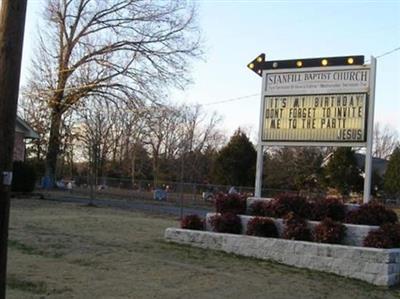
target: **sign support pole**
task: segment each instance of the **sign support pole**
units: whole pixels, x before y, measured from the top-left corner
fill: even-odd
[[[372,156],[373,138],[374,116],[375,89],[376,79],[376,58],[371,55],[370,70],[370,89],[368,103],[368,119],[367,124],[368,122],[367,133],[367,141],[365,157],[365,172],[364,170],[365,175],[364,184],[363,203],[368,203],[370,199],[371,191],[372,167]]]
[[[256,173],[255,182],[255,192],[254,196],[257,197],[261,197],[262,186],[263,164],[263,154],[262,135],[263,127],[262,129],[263,123],[263,114],[264,104],[263,106],[266,80],[266,76],[265,72],[263,72],[262,87],[261,93],[260,108],[259,129],[259,134],[258,138],[257,151]]]
[[[263,146],[259,143],[257,146],[257,159],[256,170],[255,189],[255,197],[261,197],[262,179],[263,158]]]

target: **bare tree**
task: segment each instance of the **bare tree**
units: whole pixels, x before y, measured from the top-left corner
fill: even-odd
[[[83,153],[89,162],[89,169],[96,179],[104,173],[106,163],[112,150],[112,146],[115,141],[112,134],[115,128],[115,119],[117,119],[119,113],[117,108],[113,104],[107,103],[102,103],[100,99],[96,99],[87,103],[80,113],[81,120],[79,124],[80,138],[83,148]]]
[[[185,106],[181,107],[182,115],[182,125],[183,129],[181,138],[180,153],[181,164],[185,163],[186,173],[183,173],[183,167],[181,171],[181,180],[183,179],[188,180],[193,182],[206,179],[211,169],[211,165],[214,158],[212,154],[216,152],[226,141],[225,137],[218,128],[221,121],[220,116],[214,112],[215,113],[209,114],[205,113],[199,105],[195,106]]]
[[[37,97],[27,96],[22,91],[22,98],[19,103],[19,113],[23,119],[27,121],[34,130],[38,133],[39,137],[38,139],[31,140],[28,146],[27,151],[28,155],[33,156],[38,161],[44,161],[48,142],[50,123],[49,119],[50,111],[48,107],[46,102]]]
[[[124,157],[123,161],[130,161],[130,163],[126,163],[126,165],[130,165],[130,173],[132,181],[132,185],[135,185],[137,154],[141,149],[141,145],[145,130],[147,115],[148,111],[143,106],[139,109],[132,109],[128,106],[126,111],[122,115],[122,123],[121,127],[123,128],[123,141],[124,139],[123,148],[120,154]]]
[[[179,134],[176,133],[181,123],[181,115],[178,109],[171,105],[166,105],[162,106],[156,105],[152,105],[149,109],[149,113],[147,113],[145,135],[143,140],[145,145],[149,148],[151,154],[153,165],[153,170],[154,184],[157,185],[161,176],[160,167],[163,160],[165,161],[174,157],[178,154],[179,138]]]
[[[149,150],[153,161],[153,167],[154,183],[157,184],[159,180],[163,175],[162,166],[166,163],[168,177],[182,180],[183,178],[188,179],[195,180],[202,176],[202,170],[204,169],[205,155],[215,150],[224,142],[225,138],[217,128],[221,118],[215,113],[208,115],[199,106],[177,105],[170,104],[162,107],[153,105],[150,109],[147,115],[146,134],[145,132],[144,142]],[[186,174],[182,172],[182,163],[185,163]]]
[[[199,35],[195,23],[195,8],[184,1],[118,0],[49,0],[45,12],[46,22],[43,26],[40,44],[34,63],[31,78],[36,90],[40,91],[46,99],[50,110],[50,128],[49,141],[46,159],[46,174],[53,181],[60,147],[60,131],[62,115],[84,98],[100,96],[104,99],[117,102],[122,100],[136,102],[155,99],[161,85],[164,93],[166,87],[173,85],[181,87],[188,82],[188,59],[199,56]]]
[[[24,88],[19,105],[19,113],[39,135],[38,139],[30,140],[27,146],[27,156],[34,159],[39,163],[44,162],[48,145],[50,125],[50,111],[46,99],[43,99],[40,94],[32,93],[32,90],[28,91],[28,89]],[[76,120],[76,114],[72,108],[62,115],[60,127],[60,135],[61,145],[59,154],[57,175],[64,175],[64,168],[69,176],[72,176],[74,149],[74,144],[78,136],[73,131],[73,127]]]
[[[386,125],[382,128],[381,123],[376,123],[374,127],[373,143],[373,156],[379,158],[388,159],[391,154],[398,145],[400,141],[398,132],[392,126]]]
[[[217,148],[220,146],[226,141],[224,136],[217,128],[221,121],[221,117],[215,112],[208,114],[204,111],[202,109],[200,105],[190,106],[180,106],[180,109],[183,120],[183,127],[186,141],[188,142],[187,147],[187,151],[202,151],[207,148],[213,147]]]

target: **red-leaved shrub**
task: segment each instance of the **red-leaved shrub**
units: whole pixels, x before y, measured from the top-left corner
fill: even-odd
[[[270,219],[265,217],[254,217],[249,222],[248,221],[246,234],[255,236],[264,237],[278,238],[278,231],[273,220]]]
[[[264,214],[263,216],[270,217],[279,217],[276,213],[276,206],[277,202],[275,198],[274,200],[265,201],[263,206],[263,210]]]
[[[198,230],[204,230],[204,221],[198,215],[194,214],[190,215],[188,215],[184,217],[181,221],[181,228],[185,229]]]
[[[400,224],[394,224],[389,223],[382,225],[379,229],[375,230],[369,232],[367,236],[364,240],[364,246],[368,247],[383,248],[400,248]]]
[[[307,224],[305,220],[292,212],[285,216],[284,221],[285,226],[283,232],[283,238],[287,239],[296,240],[311,241],[312,239],[311,231],[310,230],[307,226]]]
[[[379,230],[374,230],[369,232],[366,238],[364,239],[363,244],[365,247],[386,248],[392,248],[393,246],[391,238],[387,235],[383,233],[378,229]]]
[[[398,221],[397,214],[392,210],[387,208],[382,204],[371,202],[373,203],[362,204],[358,209],[350,211],[347,213],[345,221],[347,223],[369,225],[381,225],[387,223],[394,223]]]
[[[259,216],[276,217],[275,210],[275,201],[277,200],[262,201],[264,200],[255,200],[249,207],[249,213],[247,214],[254,216]]]
[[[265,216],[265,208],[266,202],[262,200],[256,200],[250,204],[248,214],[254,216]]]
[[[230,194],[218,193],[216,197],[215,204],[217,214],[218,213],[225,214],[223,213],[241,214],[245,214],[246,212],[246,198],[238,194]]]
[[[297,195],[287,194],[281,194],[276,198],[272,204],[273,213],[275,217],[283,217],[291,212],[298,216],[302,218],[309,218],[311,213],[311,206],[309,202],[303,197]]]
[[[345,236],[346,228],[342,223],[336,222],[329,218],[326,218],[323,220],[315,227],[313,237],[314,235],[314,241],[322,243],[325,243],[340,244]]]
[[[312,206],[312,212],[311,219],[320,221],[326,218],[330,218],[335,221],[341,221],[345,220],[346,210],[345,206],[341,200],[336,198],[326,197],[328,198],[319,199],[314,202]]]
[[[242,230],[242,226],[240,217],[232,213],[226,213],[224,214],[218,214],[214,216],[211,217],[210,222],[212,227],[215,232],[223,233],[240,234]]]
[[[400,248],[400,224],[398,223],[387,223],[382,225],[381,225],[380,229],[388,235],[389,235],[393,243],[393,246],[397,248]]]

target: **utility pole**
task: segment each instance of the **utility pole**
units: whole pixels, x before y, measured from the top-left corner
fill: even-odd
[[[22,51],[27,0],[1,0],[0,23],[0,299],[4,299],[6,295],[7,252],[10,200],[10,196],[12,176],[12,164],[14,141],[16,115],[18,98]]]

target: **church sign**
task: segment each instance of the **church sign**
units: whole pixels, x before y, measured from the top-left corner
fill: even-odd
[[[248,64],[248,67],[263,79],[262,85],[260,111],[259,140],[257,148],[256,197],[261,193],[261,174],[264,146],[347,146],[366,147],[366,178],[364,188],[364,202],[368,201],[370,184],[372,139],[374,104],[376,58],[371,57],[371,64],[364,64],[364,56],[350,56],[270,61],[266,61],[265,55],[261,54]]]
[[[317,68],[313,70],[295,69],[283,72],[277,70],[265,71],[262,107],[262,142],[275,142],[340,142],[356,144],[366,143],[366,122],[368,98],[367,94],[369,86],[369,69],[362,66],[358,67],[340,66],[342,67],[331,67]]]

